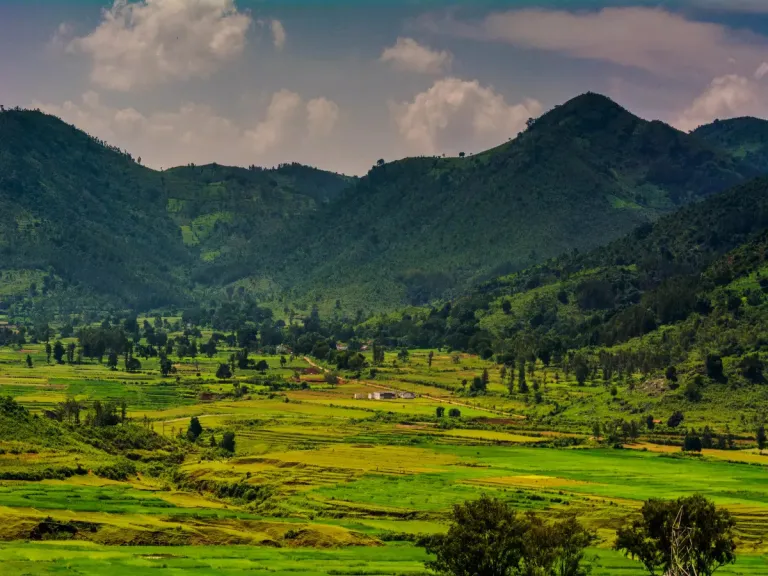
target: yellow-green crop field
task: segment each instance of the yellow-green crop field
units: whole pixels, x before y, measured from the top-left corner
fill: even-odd
[[[642,573],[642,566],[610,550],[616,529],[649,498],[673,498],[699,492],[730,510],[737,520],[739,563],[722,571],[728,574],[768,574],[768,460],[745,442],[742,450],[705,450],[701,456],[684,456],[678,448],[645,436],[621,449],[601,446],[591,436],[591,421],[611,415],[617,402],[602,385],[580,387],[554,367],[537,366],[529,380],[540,382],[541,402],[508,391],[495,364],[471,356],[435,352],[430,366],[426,351],[413,351],[406,363],[389,354],[374,378],[348,379],[331,386],[302,357],[256,356],[268,362],[267,376],[292,384],[277,389],[261,382],[253,370],[239,370],[227,381],[215,378],[216,367],[233,351],[222,349],[217,356],[178,364],[176,373],[163,379],[156,359],[142,360],[142,369],[134,374],[95,363],[49,365],[42,344],[18,350],[0,348],[0,396],[11,396],[33,414],[25,424],[34,434],[0,425],[0,563],[3,575],[76,574],[424,574],[425,552],[413,544],[416,535],[445,531],[451,506],[489,492],[524,510],[536,510],[553,519],[574,513],[600,537],[590,555],[594,574]],[[50,424],[45,413],[67,399],[126,402],[127,422],[116,427],[141,431],[142,445],[117,433],[91,432],[72,423]],[[739,421],[711,406],[698,406],[685,413],[693,423],[726,421],[738,434]],[[490,372],[489,394],[473,397],[464,394],[463,380],[471,381],[486,367]],[[368,400],[367,393],[386,390],[416,393],[414,399]],[[227,432],[234,432],[236,448],[230,457],[211,447]],[[204,431],[194,444],[185,437],[192,416],[198,417]],[[620,401],[641,403],[641,391],[620,390]],[[435,417],[437,407],[460,410],[460,417]],[[652,406],[662,417],[664,404]]]

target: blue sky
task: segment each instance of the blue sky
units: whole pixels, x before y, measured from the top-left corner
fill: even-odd
[[[132,152],[154,167],[211,162],[266,165],[297,161],[348,173],[363,173],[379,158],[393,159],[409,155],[477,152],[514,137],[526,120],[587,90],[604,93],[642,117],[664,120],[685,131],[716,118],[768,114],[768,0],[712,0],[609,2],[582,0],[449,3],[430,1],[393,2],[186,0],[78,1],[0,0],[0,103],[40,108]]]

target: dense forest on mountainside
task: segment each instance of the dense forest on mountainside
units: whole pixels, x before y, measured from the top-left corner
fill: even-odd
[[[586,93],[538,118],[513,140],[487,152],[456,158],[423,157],[378,164],[360,180],[292,163],[272,169],[190,165],[159,172],[144,168],[133,157],[40,112],[9,110],[0,115],[0,200],[3,223],[0,268],[3,273],[2,306],[23,302],[27,314],[34,306],[48,314],[81,307],[143,310],[167,306],[187,306],[238,291],[275,309],[309,310],[316,303],[324,314],[337,307],[348,312],[389,310],[457,296],[479,282],[527,268],[573,249],[587,250],[623,236],[635,227],[759,174],[760,156],[742,154],[760,131],[762,121],[749,121],[750,128],[729,129],[725,121],[688,135],[659,122],[642,121],[605,97]]]
[[[50,116],[35,111],[7,110],[0,114],[0,192],[0,307],[23,301],[51,311],[132,307],[137,310],[190,303],[192,284],[188,281],[189,272],[213,260],[222,252],[236,253],[241,243],[262,241],[282,228],[292,219],[334,199],[355,179],[295,164],[286,164],[272,170],[229,168],[219,166],[185,167],[159,172],[141,166],[141,161]]]
[[[119,302],[143,308],[165,305],[178,300],[187,285],[183,268],[192,261],[183,244],[180,232],[166,212],[162,174],[142,167],[129,156],[96,140],[53,117],[30,111],[6,111],[0,115],[0,269],[12,276],[15,270],[40,270],[49,279],[30,292],[47,291],[72,285]]]
[[[603,96],[587,94],[560,106],[532,123],[528,130],[509,143],[475,156],[460,158],[414,158],[378,165],[339,198],[308,220],[300,220],[284,235],[278,235],[270,249],[256,243],[250,257],[221,262],[208,272],[229,282],[241,277],[269,278],[295,297],[330,304],[338,299],[347,310],[392,308],[405,303],[422,304],[434,298],[449,297],[477,281],[524,268],[574,248],[589,249],[626,234],[636,226],[757,174],[758,170],[698,138],[680,132],[660,122],[642,121]]]
[[[701,362],[709,355],[729,360],[725,363],[739,379],[743,376],[742,364],[764,348],[768,316],[768,179],[758,179],[683,209],[606,246],[582,255],[575,251],[538,266],[482,284],[467,295],[437,308],[419,309],[370,319],[361,334],[397,345],[442,346],[484,354],[548,360],[579,349],[614,352],[649,370],[658,370],[670,363]]]
[[[768,121],[751,117],[744,117],[726,120],[717,120],[713,123],[702,126],[691,133],[728,152],[736,158],[747,162],[758,168],[763,172],[768,172]]]
[[[269,170],[253,166],[247,169],[213,165],[178,167],[163,173],[175,181],[168,189],[168,210],[175,222],[180,226],[185,244],[198,253],[203,262],[212,262],[223,257],[233,260],[247,259],[246,245],[263,245],[273,236],[284,230],[294,219],[316,213],[319,205],[327,204],[337,196],[356,179],[296,164],[288,164]]]

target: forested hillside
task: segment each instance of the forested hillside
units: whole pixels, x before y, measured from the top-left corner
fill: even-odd
[[[174,168],[165,172],[172,184],[168,189],[168,210],[176,223],[180,226],[185,244],[205,262],[213,262],[224,256],[231,261],[248,260],[246,245],[262,246],[271,238],[287,228],[294,219],[314,214],[318,207],[338,197],[342,191],[356,179],[297,164],[282,165],[276,169],[268,170],[252,166],[248,169],[213,165]],[[198,279],[206,279],[203,269]]]
[[[16,278],[18,269],[45,272],[47,280],[30,288],[30,293],[47,292],[73,285],[118,302],[146,308],[182,300],[187,287],[183,269],[192,261],[183,244],[180,231],[167,214],[163,178],[161,174],[143,167],[128,155],[97,140],[53,117],[31,111],[6,111],[0,114],[0,268],[10,278]]]
[[[247,242],[258,243],[281,230],[288,222],[336,198],[354,179],[297,164],[282,165],[273,170],[232,168],[218,166],[186,167],[160,172],[143,167],[139,160],[52,117],[36,111],[8,110],[0,114],[0,306],[16,301],[36,302],[54,310],[74,310],[131,307],[142,310],[171,305],[186,305],[191,301],[192,284],[188,279],[190,272],[200,269],[223,253],[238,254],[238,247]]]
[[[744,160],[757,167],[763,172],[768,171],[768,121],[751,117],[745,117],[726,120],[718,120],[710,124],[702,126],[691,133],[705,140],[731,154],[738,159]]]
[[[251,246],[251,257],[221,264],[217,275],[229,281],[254,276],[252,265],[258,261],[256,277],[274,280],[297,299],[341,304],[345,309],[382,309],[410,303],[421,304],[435,298],[448,297],[483,279],[530,266],[574,248],[589,249],[626,234],[636,226],[758,174],[758,170],[694,136],[684,134],[662,123],[642,121],[603,96],[587,94],[554,109],[509,143],[472,157],[452,158],[421,157],[378,165],[334,202],[309,220],[300,221],[285,235],[279,235],[273,247]]]
[[[369,320],[367,335],[401,345],[442,346],[511,358],[538,358],[546,363],[579,350],[582,355],[612,362],[619,356],[632,370],[657,371],[670,364],[685,366],[693,373],[704,373],[706,357],[720,368],[705,368],[711,378],[728,371],[735,380],[761,380],[763,367],[757,355],[766,345],[762,336],[768,326],[768,180],[763,177],[683,209],[606,246],[582,255],[574,252],[535,267],[484,284],[466,296],[437,308],[419,309]]]
[[[574,249],[588,250],[625,235],[636,227],[759,174],[763,165],[756,143],[763,121],[718,123],[689,136],[659,122],[643,121],[603,96],[588,93],[550,111],[504,145],[482,153],[454,158],[420,157],[379,163],[360,180],[296,164],[285,164],[273,169],[191,165],[158,172],[141,166],[141,161],[40,112],[13,110],[0,113],[0,175],[2,302],[20,301],[44,303],[55,300],[57,309],[126,307],[141,310],[198,303],[236,289],[276,309],[332,309],[378,311],[454,297],[482,281],[524,269]]]

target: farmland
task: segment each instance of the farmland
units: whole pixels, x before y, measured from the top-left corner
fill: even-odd
[[[0,396],[10,396],[29,411],[28,429],[3,421],[0,451],[0,558],[9,574],[74,572],[100,574],[108,561],[115,575],[153,567],[160,573],[276,574],[393,574],[424,573],[425,552],[413,543],[419,535],[444,531],[451,506],[487,493],[496,495],[520,510],[533,510],[555,519],[574,513],[599,536],[590,556],[595,573],[640,572],[641,566],[610,550],[616,529],[649,498],[672,498],[699,492],[729,510],[736,519],[740,561],[729,573],[768,574],[768,473],[768,456],[760,455],[733,414],[720,414],[733,429],[737,446],[732,450],[707,449],[695,457],[681,453],[678,435],[662,427],[625,442],[622,449],[606,446],[591,434],[593,420],[609,416],[615,400],[603,386],[578,386],[570,374],[538,363],[527,376],[541,391],[541,401],[508,391],[498,364],[465,354],[413,349],[407,358],[389,351],[375,371],[326,377],[324,362],[299,356],[255,355],[251,360],[267,362],[262,371],[238,370],[230,378],[215,378],[216,369],[236,351],[223,346],[214,355],[178,360],[170,376],[162,378],[158,359],[144,359],[141,370],[129,372],[89,360],[71,364],[48,362],[44,344],[28,344],[21,348],[0,348]],[[69,398],[91,407],[95,401],[126,403],[126,421],[116,429],[132,430],[131,444],[117,433],[95,432],[97,441],[79,426],[51,421],[44,415]],[[467,384],[485,369],[488,374],[487,394],[466,395]],[[414,399],[368,400],[369,391],[415,392]],[[234,433],[236,448],[229,456],[214,448],[226,431]],[[192,416],[197,417],[203,429],[195,443],[185,437]],[[695,423],[713,421],[705,405],[689,415]],[[628,390],[622,390],[623,402],[641,401]],[[652,407],[665,417],[662,403]]]

